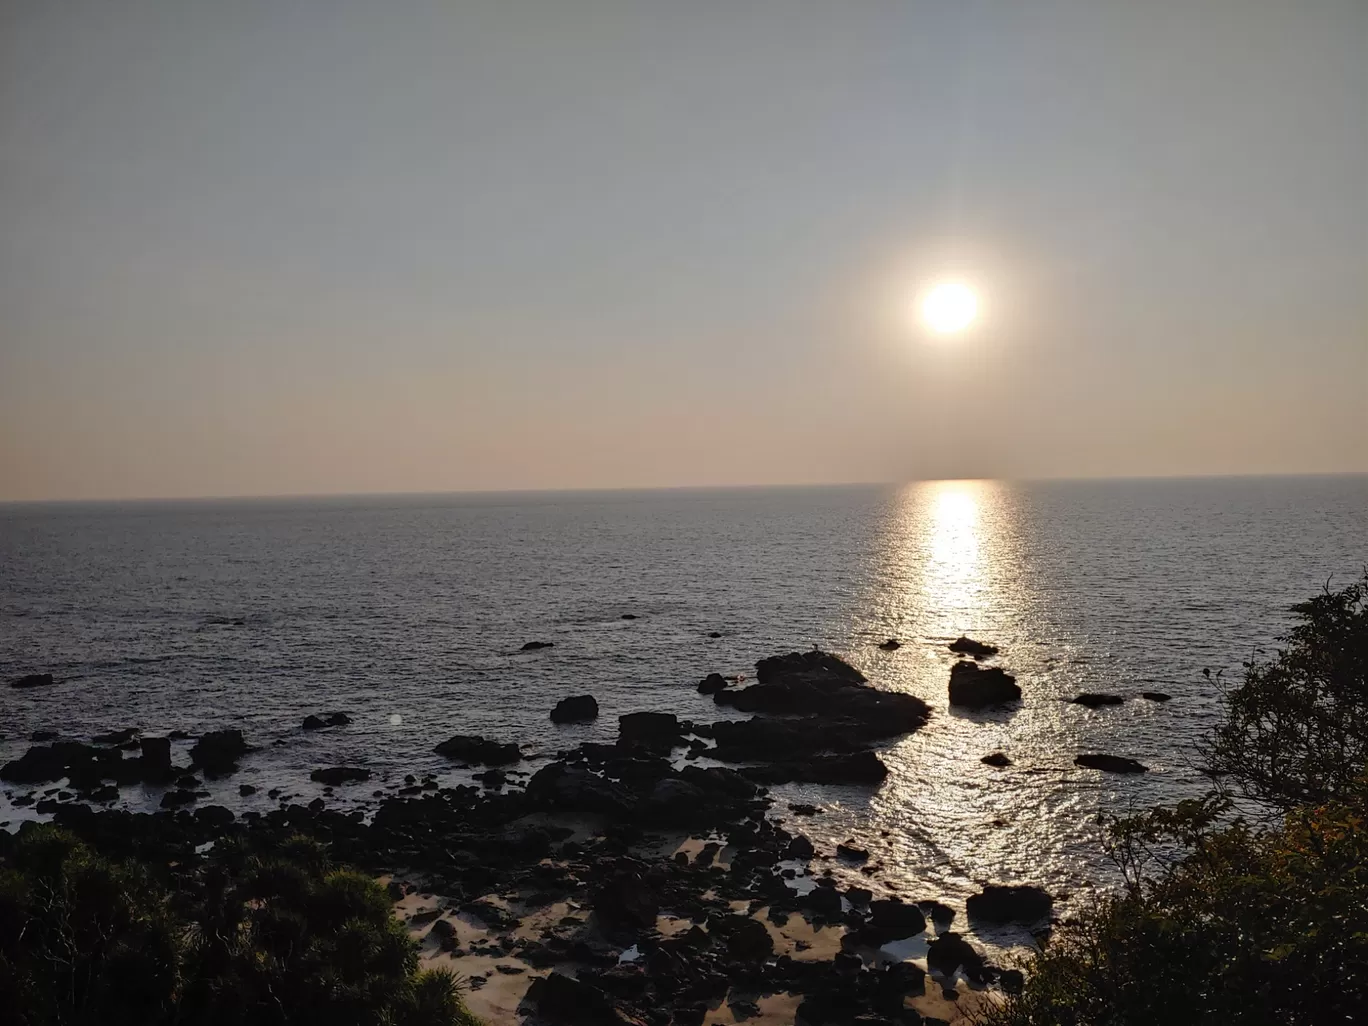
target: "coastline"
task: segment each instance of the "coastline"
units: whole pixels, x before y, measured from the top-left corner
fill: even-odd
[[[953,929],[954,911],[922,894],[906,900],[879,878],[879,858],[849,842],[820,852],[800,827],[818,808],[776,809],[770,786],[794,779],[876,788],[887,771],[878,756],[879,744],[915,732],[927,719],[926,705],[912,696],[877,689],[845,661],[817,650],[760,660],[755,683],[742,687],[708,678],[715,703],[752,714],[750,719],[695,723],[656,711],[622,715],[615,744],[584,742],[524,777],[510,776],[523,758],[517,746],[459,734],[436,748],[484,786],[441,787],[435,779],[414,780],[367,815],[333,810],[324,799],[238,816],[222,806],[199,804],[195,775],[232,777],[252,749],[234,730],[199,737],[190,749],[191,766],[174,767],[168,740],[117,736],[101,746],[74,743],[38,745],[2,770],[7,779],[69,773],[72,788],[105,796],[127,779],[168,785],[161,812],[96,811],[73,794],[48,806],[56,822],[110,856],[134,857],[177,874],[194,873],[225,839],[268,848],[300,833],[324,842],[332,858],[383,879],[427,966],[446,966],[473,981],[469,1006],[497,1022],[530,1009],[546,1021],[573,1021],[567,1009],[587,1005],[622,1023],[789,1021],[801,1006],[806,1021],[822,1021],[825,1009],[861,1009],[894,1022],[907,1008],[946,1022],[962,1016],[1012,981]],[[323,766],[313,776],[339,788],[366,781],[368,770]],[[1004,917],[1040,925],[1050,918],[1047,908]]]

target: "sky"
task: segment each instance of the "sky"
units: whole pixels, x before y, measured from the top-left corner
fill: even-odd
[[[1368,5],[1358,0],[955,0],[746,0],[686,3],[645,0],[242,1],[0,1],[0,500],[893,481],[939,478],[1368,472]],[[938,280],[963,280],[979,294],[982,317],[962,335],[933,337],[911,315],[920,290]]]

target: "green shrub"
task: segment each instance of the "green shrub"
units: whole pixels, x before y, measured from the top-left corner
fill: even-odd
[[[1339,591],[1328,590],[1293,609],[1300,620],[1272,661],[1246,664],[1243,682],[1226,695],[1227,719],[1215,732],[1208,754],[1211,768],[1231,779],[1244,795],[1279,810],[1332,801],[1346,794],[1368,766],[1368,574],[1362,580]]]
[[[136,865],[121,865],[104,860],[71,836],[47,825],[24,831],[0,873],[0,1005],[18,1026],[44,1023],[135,1024],[164,1021],[174,1006],[178,979],[178,936],[163,896]]]
[[[981,1016],[990,1026],[1149,1026],[1156,1023],[1210,1026],[1314,1026],[1368,1022],[1368,668],[1368,576],[1364,581],[1295,607],[1301,621],[1271,662],[1247,665],[1244,683],[1227,696],[1229,717],[1212,741],[1213,763],[1241,793],[1282,814],[1259,828],[1229,817],[1231,804],[1221,793],[1112,823],[1107,846],[1126,879],[1123,893],[1100,897],[1076,919],[1063,925],[1028,964],[1025,991]]]
[[[0,864],[0,1007],[17,1026],[46,1024],[232,1026],[326,1022],[331,1026],[478,1026],[462,1005],[459,980],[449,973],[418,971],[417,949],[403,924],[394,918],[386,892],[369,877],[331,866],[324,849],[314,841],[293,837],[273,851],[254,854],[239,842],[224,843],[200,870],[173,875],[171,891],[158,887],[139,864],[106,861],[66,832],[44,825],[25,828]]]

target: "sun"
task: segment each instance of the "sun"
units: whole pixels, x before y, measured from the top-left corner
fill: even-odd
[[[978,318],[979,302],[976,292],[961,282],[942,282],[931,287],[920,299],[919,308],[921,319],[927,328],[938,334],[954,334],[965,330]]]

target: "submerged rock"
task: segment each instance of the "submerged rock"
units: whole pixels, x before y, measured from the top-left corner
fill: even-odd
[[[105,745],[117,746],[126,744],[136,737],[139,732],[136,728],[126,728],[97,735],[92,738],[93,743]]]
[[[760,766],[742,768],[739,772],[756,783],[773,784],[794,782],[844,784],[878,784],[888,775],[887,767],[872,750],[846,754],[813,756],[801,761],[778,761]]]
[[[338,785],[347,783],[368,781],[371,777],[371,772],[367,769],[355,767],[330,767],[317,769],[311,772],[310,780],[327,785]]]
[[[553,647],[554,643],[538,641],[529,641],[521,646],[520,651],[534,651]]]
[[[335,712],[324,716],[311,714],[305,718],[302,724],[302,729],[309,731],[323,729],[327,727],[351,724],[351,718],[344,712]]]
[[[1141,697],[1147,700],[1158,702],[1166,702],[1171,700],[1172,696],[1166,693],[1154,691],[1146,691],[1141,693]]]
[[[1053,906],[1052,899],[1048,892],[1037,886],[1025,885],[988,885],[978,894],[970,896],[966,902],[966,913],[970,919],[994,924],[1013,923],[1030,926],[1050,916]]]
[[[901,642],[894,638],[890,638],[880,644],[878,647],[885,651],[894,651],[899,649],[902,647]]]
[[[997,646],[972,639],[966,636],[961,636],[947,645],[949,650],[956,653],[968,655],[975,658],[983,658],[995,655],[1000,651]]]
[[[551,721],[557,723],[587,722],[596,719],[599,714],[599,707],[594,695],[582,695],[564,698],[557,703],[550,714]]]
[[[984,764],[1000,768],[1010,766],[1013,764],[1011,759],[1004,753],[998,751],[982,757],[980,761]]]
[[[1015,678],[998,667],[983,668],[970,661],[961,661],[954,664],[951,669],[949,687],[949,701],[952,706],[976,708],[1010,703],[1021,700],[1021,690],[1015,682]]]
[[[237,760],[250,750],[246,743],[240,730],[230,729],[205,733],[190,750],[191,764],[203,770],[210,776],[225,776],[237,770]]]
[[[25,675],[11,681],[11,687],[19,689],[24,689],[52,685],[57,682],[51,673],[41,673]]]
[[[1106,754],[1082,754],[1075,758],[1075,765],[1084,768],[1096,769],[1107,772],[1124,773],[1143,773],[1148,771],[1147,767],[1133,759]]]
[[[713,695],[727,688],[731,682],[719,673],[711,673],[698,683],[697,690],[700,694]]]
[[[1110,694],[1096,693],[1082,693],[1070,700],[1072,704],[1079,704],[1091,708],[1097,708],[1102,706],[1121,705],[1124,700],[1122,696]]]
[[[501,743],[490,740],[478,735],[455,735],[434,747],[436,753],[453,760],[486,765],[500,765],[518,762],[522,757],[519,747],[516,743]]]

